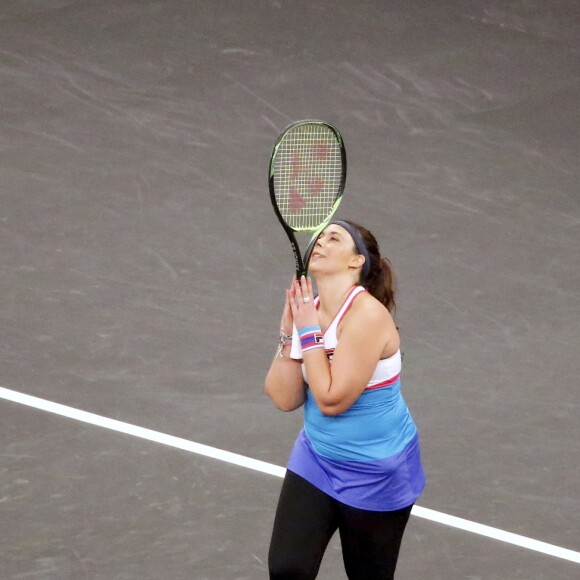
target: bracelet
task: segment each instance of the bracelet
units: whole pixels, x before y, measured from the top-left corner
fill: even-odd
[[[292,342],[292,334],[286,334],[284,330],[280,328],[279,342],[285,345]]]
[[[284,330],[280,329],[279,341],[276,352],[275,358],[284,358],[283,353],[283,349],[286,345],[291,344],[292,340],[292,335],[286,334]]]
[[[312,325],[299,330],[299,333],[302,350],[304,352],[317,348],[323,348],[325,347],[323,334],[319,325]]]

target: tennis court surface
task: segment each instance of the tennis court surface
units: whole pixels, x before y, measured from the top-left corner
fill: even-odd
[[[0,415],[3,449],[0,461],[0,579],[257,580],[267,577],[267,550],[283,469],[303,417],[276,411],[261,389],[274,350],[284,293],[293,271],[292,252],[268,200],[267,171],[271,149],[281,129],[297,119],[324,119],[343,132],[348,158],[347,186],[339,214],[371,228],[396,270],[399,290],[397,315],[404,351],[403,391],[420,430],[428,485],[404,536],[398,579],[557,580],[580,578],[580,407],[580,196],[579,192],[580,4],[572,0],[541,2],[282,0],[215,1],[159,0],[4,0],[0,6]],[[334,539],[323,561],[320,580],[344,579],[339,540]]]

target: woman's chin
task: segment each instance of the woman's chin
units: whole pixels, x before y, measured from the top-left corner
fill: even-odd
[[[309,272],[314,273],[319,272],[321,269],[321,265],[320,263],[321,259],[317,259],[310,261],[308,267]]]

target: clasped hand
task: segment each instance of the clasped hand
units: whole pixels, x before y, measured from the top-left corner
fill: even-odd
[[[319,325],[318,313],[314,304],[314,298],[311,280],[303,276],[298,280],[294,279],[290,288],[286,290],[286,300],[283,318],[283,327],[287,326],[286,331],[291,331],[293,322],[298,330],[308,326]]]

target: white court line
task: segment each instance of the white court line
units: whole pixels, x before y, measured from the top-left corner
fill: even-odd
[[[173,436],[98,415],[0,387],[0,398],[86,423],[194,453],[282,478],[285,474],[285,468]],[[580,553],[526,537],[415,505],[411,514],[418,517],[531,550],[580,564]]]

